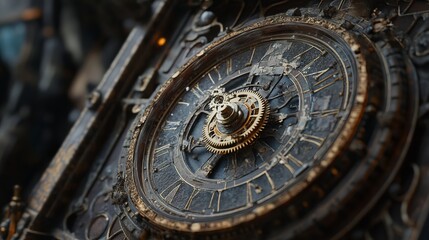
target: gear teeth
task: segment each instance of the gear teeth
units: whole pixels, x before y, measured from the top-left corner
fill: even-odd
[[[254,104],[257,103],[258,112],[254,120],[250,122],[248,118],[242,128],[242,129],[237,130],[238,136],[235,137],[229,136],[233,139],[222,141],[222,136],[216,135],[216,137],[210,137],[210,133],[214,134],[209,128],[213,121],[216,121],[215,114],[214,112],[210,114],[207,118],[203,131],[203,140],[206,144],[207,150],[213,153],[221,155],[230,153],[235,152],[242,149],[247,146],[253,144],[267,124],[270,112],[270,108],[268,102],[257,92],[249,90],[241,90],[230,94],[235,97],[239,96],[246,95],[245,99],[248,101],[250,99],[255,100],[249,103]],[[249,102],[241,102],[248,106]],[[253,112],[250,108],[248,112]]]

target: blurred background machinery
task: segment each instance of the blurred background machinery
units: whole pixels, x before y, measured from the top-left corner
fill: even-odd
[[[138,22],[144,21],[150,14],[148,6],[151,1],[146,0],[135,1],[131,0],[0,0],[0,206],[5,206],[13,195],[13,185],[17,184],[21,186],[24,196],[32,187],[59,147],[63,139],[85,105],[87,95],[98,84],[132,27]]]

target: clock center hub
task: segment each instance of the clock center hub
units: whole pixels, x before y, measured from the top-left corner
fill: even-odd
[[[250,90],[243,90],[230,93],[226,93],[221,89],[217,89],[212,92],[210,106],[211,112],[207,118],[203,131],[203,138],[208,150],[216,154],[226,154],[237,151],[251,144],[257,139],[267,123],[269,115],[269,108],[268,101],[257,92]]]
[[[238,130],[245,122],[248,117],[248,111],[247,107],[242,104],[238,103],[227,103],[219,106],[216,113],[217,125],[220,132],[224,134],[231,134]]]

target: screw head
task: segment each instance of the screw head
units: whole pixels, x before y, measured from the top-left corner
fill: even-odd
[[[95,89],[88,97],[87,104],[89,109],[91,110],[95,110],[100,106],[101,102],[102,95],[100,91],[96,90]]]

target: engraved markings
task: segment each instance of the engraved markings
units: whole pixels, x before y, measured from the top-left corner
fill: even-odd
[[[227,61],[227,67],[226,72],[228,76],[232,71],[232,58],[229,58]]]
[[[333,78],[334,78],[334,82],[340,79],[338,71],[335,71],[321,79],[317,78],[317,81],[314,86],[320,85],[322,83],[327,81],[328,79]]]
[[[336,115],[339,114],[340,110],[338,109],[327,109],[329,110],[317,111],[310,113],[312,117],[324,117],[332,115]]]
[[[306,74],[304,74],[305,77],[312,76],[314,76],[315,79],[318,79],[326,73],[332,68],[330,67],[327,68],[323,70],[317,71],[312,73]]]
[[[155,168],[154,171],[154,172],[159,171],[157,172],[162,171],[171,165],[173,163],[170,161],[166,161],[164,162],[157,167],[159,168]]]
[[[165,145],[164,145],[155,149],[154,152],[154,153],[156,156],[160,156],[164,155],[168,153],[171,146],[171,144],[167,144]]]
[[[216,192],[214,191],[213,191],[211,196],[208,208],[211,209],[209,208],[213,208],[214,198]]]
[[[178,104],[188,106],[191,104],[187,102],[178,102]]]
[[[218,76],[218,81],[222,80],[222,79],[219,69],[218,70],[217,65],[214,69]]]
[[[321,84],[326,82],[331,79],[333,79],[328,83],[318,88],[313,90],[313,93],[316,93],[325,89],[331,86],[337,82],[338,81],[342,80],[341,74],[339,74],[338,70],[335,71],[326,76],[321,79],[318,79],[316,83],[314,85],[315,87],[321,85]]]
[[[322,57],[326,55],[327,52],[326,51],[322,51],[319,55],[310,62],[305,66],[302,69],[302,71],[304,71],[308,69],[317,61]]]
[[[215,82],[213,78],[209,72],[207,75],[212,83],[215,84]]]
[[[200,88],[198,84],[195,85],[195,86],[191,88],[191,92],[198,98],[202,98],[200,97],[204,96],[204,93]]]
[[[300,140],[303,141],[304,141],[315,144],[316,146],[321,147],[321,146],[323,143],[325,139],[320,137],[304,134],[301,134]]]
[[[280,160],[279,162],[282,164],[293,174],[297,171],[296,170],[304,165],[301,161],[292,155],[290,154],[289,154],[285,156],[283,155],[277,156],[281,159]]]
[[[164,131],[173,131],[177,129],[180,126],[181,122],[179,121],[166,121],[165,126],[163,128]]]
[[[271,189],[271,191],[275,190],[275,184],[273,180],[268,172],[265,172],[265,174],[270,185]]]
[[[180,183],[175,187],[166,195],[165,200],[166,201],[171,204],[180,187],[182,183]],[[160,194],[163,195],[163,193]],[[164,191],[166,191],[165,189]]]
[[[294,57],[293,57],[291,61],[297,60],[298,59],[304,55],[304,54],[308,52],[314,48],[314,46],[309,47],[307,50],[306,50],[300,53]]]
[[[246,189],[247,187],[246,192],[246,201],[248,206],[249,206],[253,205],[252,188],[254,188],[255,187],[253,183],[249,182],[247,182]]]
[[[334,80],[334,81],[327,84],[319,88],[313,90],[313,93],[316,93],[321,91],[331,86],[337,82],[337,81],[341,79],[338,78]]]
[[[256,49],[256,47],[253,48],[249,61],[244,65],[247,67],[252,65],[252,63]]]
[[[216,211],[219,212],[220,210],[221,202],[221,198],[222,190],[221,190],[219,191],[218,192],[217,206]]]
[[[193,190],[188,200],[185,205],[184,209],[189,210],[190,206],[191,205],[193,200],[195,197],[199,192],[200,191],[194,188],[193,189]]]

